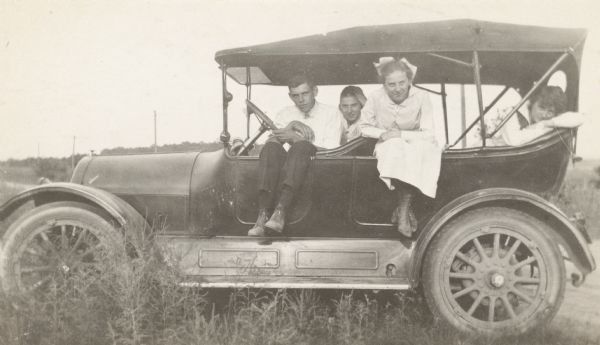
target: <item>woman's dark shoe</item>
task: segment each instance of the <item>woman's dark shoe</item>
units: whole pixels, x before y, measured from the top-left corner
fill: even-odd
[[[272,230],[278,233],[282,233],[285,225],[285,210],[283,206],[282,205],[278,205],[275,209],[272,215],[268,221],[266,222],[264,226],[270,230]]]
[[[403,235],[407,237],[411,237],[413,233],[417,230],[417,221],[416,217],[413,212],[411,207],[412,195],[411,193],[402,193],[399,197],[399,204],[393,213],[392,218],[392,222],[397,224],[397,230]]]
[[[402,214],[399,218],[399,221],[397,226],[397,230],[403,235],[407,237],[411,237],[413,233],[417,230],[417,221],[413,211],[410,208],[407,215]]]
[[[265,224],[268,220],[269,216],[267,209],[260,209],[259,212],[257,220],[255,224],[248,232],[248,236],[265,236],[266,233],[265,228]]]

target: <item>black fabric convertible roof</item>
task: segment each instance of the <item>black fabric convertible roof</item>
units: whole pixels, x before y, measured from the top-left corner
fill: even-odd
[[[291,74],[306,69],[322,84],[377,83],[375,71],[372,63],[382,56],[392,56],[405,57],[420,68],[415,82],[422,83],[433,83],[442,82],[459,83],[472,82],[472,74],[467,67],[437,58],[427,53],[433,53],[451,57],[471,63],[473,51],[479,51],[482,68],[482,83],[519,84],[542,73],[564,52],[572,48],[571,57],[560,67],[568,73],[577,73],[586,34],[584,29],[553,28],[490,22],[463,19],[455,20],[358,27],[270,43],[224,50],[217,52],[215,58],[218,63],[228,67],[228,73],[240,83],[246,83],[247,69],[234,67],[253,67],[250,72],[252,83],[283,85]]]

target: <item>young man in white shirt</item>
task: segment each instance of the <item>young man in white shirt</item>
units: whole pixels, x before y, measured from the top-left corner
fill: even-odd
[[[248,236],[265,236],[267,228],[278,233],[282,232],[285,225],[285,218],[286,212],[293,203],[295,195],[303,183],[308,170],[311,157],[315,155],[317,149],[330,149],[338,146],[340,141],[342,128],[339,114],[335,108],[315,101],[319,90],[314,82],[305,75],[298,75],[291,78],[288,84],[290,98],[295,105],[283,108],[276,116],[275,123],[279,129],[272,131],[272,135],[261,151],[259,158],[258,180],[259,198],[259,213],[255,226],[248,231]],[[287,152],[282,145],[289,143],[290,147]],[[279,198],[275,204],[275,200],[279,190]],[[272,215],[269,211],[276,205]]]
[[[366,102],[366,98],[361,88],[356,86],[347,86],[342,91],[340,95],[340,102],[338,108],[343,116],[342,125],[343,130],[341,144],[343,144],[356,138],[361,136],[361,132],[360,128],[361,122],[361,110]]]

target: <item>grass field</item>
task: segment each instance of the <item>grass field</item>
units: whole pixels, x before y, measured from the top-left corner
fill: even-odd
[[[437,325],[428,313],[420,296],[414,293],[332,292],[282,290],[272,291],[240,290],[204,291],[177,287],[178,273],[158,260],[150,248],[143,257],[132,258],[111,254],[99,271],[78,273],[68,277],[59,285],[52,285],[42,293],[0,296],[0,345],[19,344],[121,344],[296,344],[300,345],[337,344],[498,344],[600,344],[600,332],[573,333],[566,322],[556,322],[531,334],[501,339],[469,338]],[[568,215],[578,210],[586,215],[588,228],[593,237],[600,238],[600,190],[594,186],[599,176],[593,170],[600,162],[583,162],[570,171],[563,190],[555,201]],[[24,186],[0,179],[0,203]],[[22,177],[17,182],[30,183]]]
[[[0,182],[8,182],[16,184],[35,184],[39,177],[36,174],[34,169],[30,167],[20,166],[14,166],[0,165]]]

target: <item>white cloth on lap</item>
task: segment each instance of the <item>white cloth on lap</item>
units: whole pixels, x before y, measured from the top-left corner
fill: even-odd
[[[377,143],[375,150],[375,155],[378,161],[377,166],[381,178],[390,190],[395,189],[391,182],[392,178],[399,180],[412,185],[419,189],[422,193],[429,197],[434,198],[436,194],[437,187],[437,183],[441,166],[441,148],[432,141],[422,140],[408,142],[401,138],[394,138]]]

